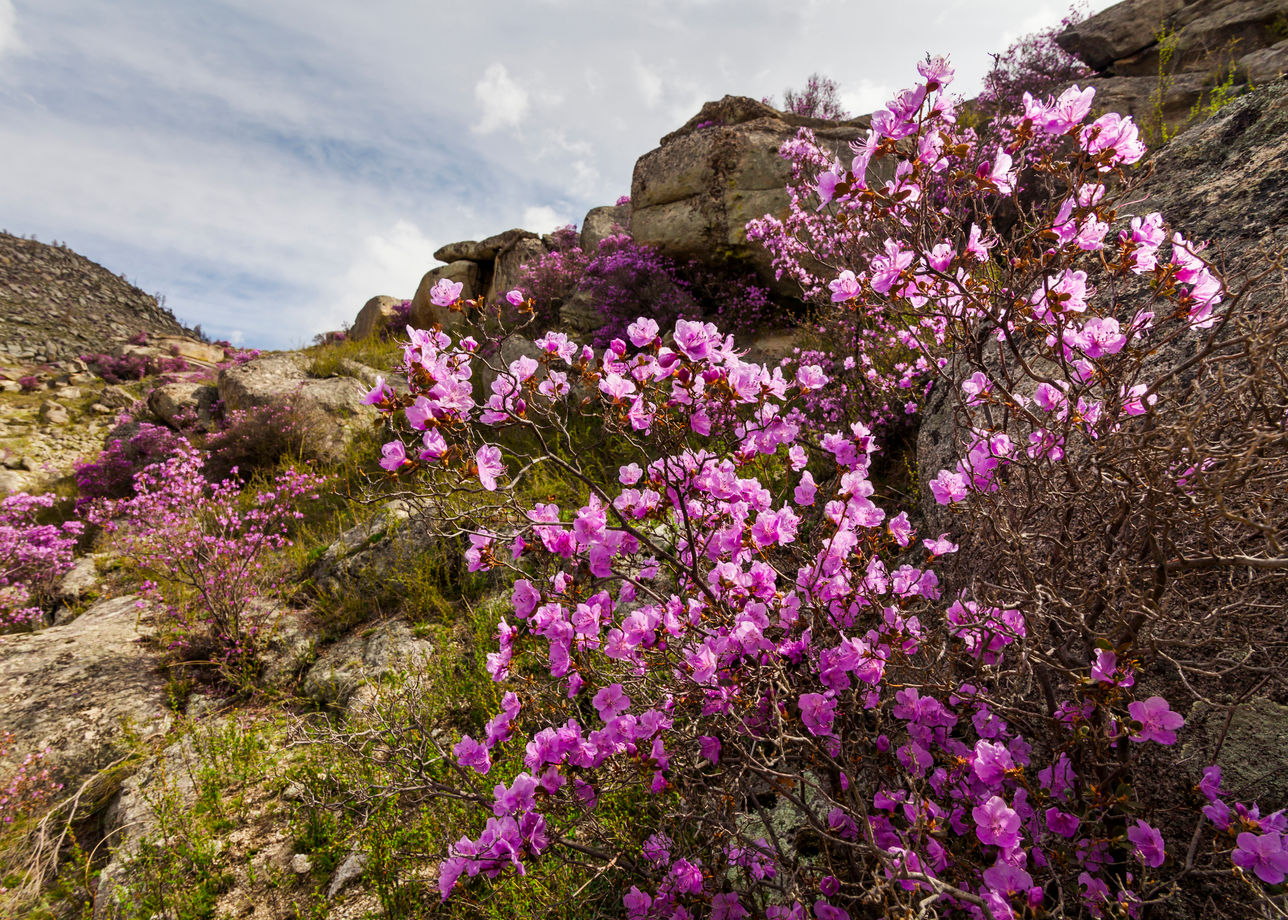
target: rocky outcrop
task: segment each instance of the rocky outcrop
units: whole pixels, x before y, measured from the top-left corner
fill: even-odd
[[[162,384],[152,390],[147,397],[148,408],[159,420],[176,429],[195,422],[208,429],[212,425],[214,406],[219,397],[217,388],[211,385],[185,381]]]
[[[377,296],[370,299],[359,312],[348,334],[351,339],[360,340],[368,338],[384,330],[398,313],[402,300],[389,296]]]
[[[35,633],[4,636],[0,663],[0,729],[15,736],[11,756],[21,757],[49,748],[48,762],[57,780],[72,789],[129,751],[126,728],[143,739],[161,734],[170,725],[165,700],[165,681],[143,641],[150,632],[140,624],[136,596],[126,596],[98,603],[73,620]]]
[[[537,234],[517,227],[479,241],[463,241],[446,244],[434,253],[434,258],[439,261],[449,263],[457,261],[469,261],[479,263],[493,262],[502,252],[511,248],[521,240],[538,240]]]
[[[768,213],[784,215],[789,203],[785,187],[790,177],[788,163],[777,153],[782,143],[794,137],[801,127],[810,127],[823,145],[841,153],[867,126],[866,120],[830,121],[790,115],[746,97],[728,96],[717,102],[708,103],[686,125],[662,138],[660,146],[639,159],[634,170],[631,194],[631,237],[677,259],[696,259],[706,262],[741,262],[755,269],[767,285],[782,286],[773,277],[769,256],[761,246],[746,240],[746,222]]]
[[[219,396],[227,409],[242,410],[265,407],[291,407],[293,419],[299,426],[306,456],[328,463],[341,462],[348,445],[358,433],[376,417],[375,410],[361,402],[364,386],[351,376],[318,379],[308,376],[302,356],[292,353],[279,353],[254,359],[241,365],[226,368],[220,373],[217,384]]]
[[[629,203],[592,208],[586,215],[581,226],[579,245],[582,250],[590,252],[595,250],[601,240],[611,235],[629,233],[631,207]]]
[[[1137,122],[1155,129],[1165,125],[1169,133],[1206,113],[1214,88],[1228,82],[1225,95],[1237,94],[1272,81],[1288,71],[1288,0],[1125,0],[1061,32],[1056,42],[1096,71],[1097,76],[1087,82],[1097,89],[1098,109],[1131,114]]]
[[[351,634],[323,651],[304,678],[303,689],[304,695],[320,704],[352,709],[361,707],[370,697],[369,687],[386,675],[399,670],[423,669],[425,660],[435,655],[432,643],[418,638],[409,624],[401,621],[393,621],[363,632]]]
[[[433,325],[453,327],[464,321],[462,315],[433,304],[430,298],[431,291],[440,280],[445,279],[451,283],[462,283],[461,298],[474,299],[484,290],[481,286],[480,264],[466,260],[455,260],[446,265],[432,269],[424,275],[411,301],[409,321],[414,328],[426,328]]]
[[[0,356],[30,364],[53,363],[73,359],[85,352],[105,352],[140,332],[153,336],[182,336],[187,332],[156,299],[94,262],[62,246],[49,245],[0,232]]]

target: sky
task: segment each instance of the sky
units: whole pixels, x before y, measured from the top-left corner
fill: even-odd
[[[974,96],[991,58],[1020,36],[1058,22],[1069,7],[1058,0],[506,0],[0,0],[0,230],[63,243],[159,296],[181,321],[245,347],[292,348],[351,321],[370,296],[411,297],[442,243],[491,235],[516,225],[544,233],[629,193],[634,162],[711,100],[729,94],[778,98],[817,71],[837,81],[849,111],[865,115],[916,78],[915,63],[928,52],[950,54],[963,96]]]

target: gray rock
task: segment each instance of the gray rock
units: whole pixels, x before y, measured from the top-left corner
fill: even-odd
[[[366,853],[354,851],[339,867],[334,874],[327,890],[327,899],[334,899],[345,886],[362,876],[370,857]]]
[[[1057,44],[1096,70],[1103,71],[1116,60],[1133,55],[1156,43],[1155,32],[1185,6],[1185,0],[1125,0],[1067,29],[1056,37]]]
[[[147,396],[147,403],[150,410],[158,419],[173,428],[178,429],[184,419],[195,420],[207,428],[211,425],[213,405],[219,397],[217,387],[185,381],[181,381],[162,385],[153,389]]]
[[[348,376],[317,379],[308,377],[302,359],[295,353],[281,353],[259,357],[242,365],[225,368],[218,377],[218,394],[228,409],[243,410],[261,407],[290,406],[303,439],[303,450],[306,456],[327,463],[337,463],[343,460],[347,446],[362,428],[376,418],[375,410],[361,401],[365,387],[358,381]]]
[[[290,864],[291,871],[299,875],[305,875],[312,871],[312,860],[307,854],[297,853],[291,857]]]
[[[514,228],[492,236],[480,241],[464,241],[446,244],[434,253],[434,258],[439,261],[448,263],[461,260],[479,262],[486,262],[494,260],[500,252],[522,239],[538,239],[536,234],[526,230]]]
[[[344,707],[363,685],[377,681],[396,670],[423,666],[423,661],[434,654],[433,644],[415,637],[409,625],[402,621],[391,621],[360,633],[351,634],[324,650],[305,677],[303,684],[304,695],[320,704]]]
[[[546,246],[538,239],[524,237],[516,240],[498,253],[495,262],[487,296],[488,302],[495,303],[501,301],[509,291],[518,287],[524,268],[530,264],[534,263],[547,253]]]
[[[631,209],[631,204],[592,208],[586,215],[581,228],[579,243],[581,249],[592,253],[598,245],[599,241],[608,236],[629,232]]]
[[[58,585],[56,592],[59,599],[66,601],[78,600],[86,595],[98,585],[99,575],[96,559],[92,556],[84,556],[75,560],[73,567],[63,575]]]
[[[746,239],[745,223],[767,213],[784,214],[789,204],[785,189],[790,169],[777,152],[784,141],[794,138],[800,127],[811,127],[820,143],[848,160],[848,143],[868,127],[865,119],[835,122],[784,114],[747,97],[727,96],[717,102],[708,103],[686,125],[663,138],[659,147],[641,157],[635,165],[631,194],[631,237],[677,259],[695,259],[714,264],[735,263],[755,270],[764,282],[781,293],[797,293],[791,283],[775,280],[767,251]]]
[[[38,412],[40,419],[51,425],[64,425],[69,423],[70,417],[67,408],[52,400],[47,400],[41,404]]]
[[[402,301],[398,298],[382,295],[371,298],[358,313],[349,332],[349,338],[359,340],[368,338],[382,331],[393,317]]]
[[[1211,755],[1223,733],[1224,741],[1215,762],[1222,768],[1222,787],[1232,792],[1238,801],[1259,803],[1263,814],[1288,806],[1288,708],[1260,697],[1239,705],[1226,723],[1227,710],[1214,708],[1202,702],[1194,704],[1186,720],[1186,733],[1181,754],[1200,768],[1213,762]]]
[[[430,299],[430,293],[439,280],[443,279],[463,285],[460,297],[467,300],[477,298],[481,293],[479,265],[474,261],[457,260],[446,265],[432,269],[424,275],[412,299],[409,322],[414,328],[427,328],[436,325],[454,329],[464,322],[464,315],[436,305]]]
[[[165,680],[156,667],[154,657],[140,641],[149,632],[139,625],[135,595],[99,602],[72,622],[35,633],[6,636],[0,663],[0,710],[5,713],[4,728],[16,736],[10,756],[20,759],[27,754],[50,748],[49,763],[58,780],[72,789],[129,750],[121,727],[127,723],[144,738],[159,736],[171,722],[165,704]]]

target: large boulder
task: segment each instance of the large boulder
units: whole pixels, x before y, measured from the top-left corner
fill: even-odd
[[[146,739],[164,734],[170,723],[165,694],[166,681],[145,641],[151,631],[140,624],[136,596],[125,596],[97,603],[72,621],[34,633],[5,636],[0,662],[0,730],[15,736],[9,755],[13,763],[0,762],[0,775],[6,775],[27,755],[48,749],[47,762],[56,780],[72,791],[131,750],[130,736]]]
[[[303,686],[304,695],[320,704],[353,710],[361,708],[371,697],[370,685],[398,670],[424,670],[426,660],[434,657],[435,649],[429,641],[418,638],[410,625],[402,621],[390,621],[371,629],[353,633],[324,650],[304,677]]]
[[[789,202],[785,188],[790,177],[788,163],[777,153],[782,143],[794,137],[802,126],[812,129],[820,143],[847,159],[846,145],[868,127],[866,119],[836,122],[791,115],[746,97],[727,96],[717,102],[708,103],[686,125],[662,138],[660,146],[637,160],[632,181],[631,237],[677,259],[697,259],[708,263],[741,262],[755,269],[764,281],[788,293],[796,293],[774,280],[768,253],[760,245],[747,241],[745,226],[749,220],[771,213],[785,217]]]
[[[488,301],[494,303],[503,299],[508,292],[518,287],[524,268],[538,260],[547,253],[546,245],[536,238],[519,238],[497,253],[487,294]]]
[[[397,298],[382,295],[371,298],[358,313],[349,332],[349,338],[357,340],[366,339],[381,332],[398,313],[402,301]]]
[[[1081,22],[1069,27],[1056,38],[1057,43],[1065,50],[1098,71],[1105,71],[1114,61],[1134,55],[1156,44],[1155,33],[1185,6],[1185,0],[1125,0]]]
[[[375,409],[361,402],[365,386],[350,375],[320,379],[309,377],[303,359],[296,353],[279,353],[259,357],[239,366],[226,367],[218,377],[218,393],[226,408],[236,410],[290,407],[292,417],[299,426],[305,456],[326,463],[337,463],[343,460],[349,443],[376,417]]]
[[[579,244],[582,251],[593,252],[601,240],[611,235],[628,233],[630,224],[631,207],[629,203],[610,206],[602,206],[591,209],[584,218],[580,233]]]
[[[495,260],[500,253],[522,239],[538,239],[537,234],[520,228],[514,228],[478,241],[463,241],[446,244],[434,253],[434,258],[439,261],[448,263],[458,261],[489,262]]]
[[[480,284],[480,267],[475,261],[457,260],[432,269],[424,275],[411,302],[409,322],[415,328],[426,328],[433,325],[453,327],[463,322],[463,315],[433,304],[430,298],[430,293],[439,280],[445,279],[453,283],[462,283],[461,298],[474,300],[483,290]]]
[[[194,421],[208,427],[212,422],[214,404],[219,397],[217,387],[186,381],[179,381],[155,387],[147,396],[148,408],[158,419],[173,428],[179,428]]]

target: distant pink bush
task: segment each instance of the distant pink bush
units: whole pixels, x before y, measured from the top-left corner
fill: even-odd
[[[162,425],[140,422],[137,431],[127,437],[113,439],[94,460],[78,463],[75,469],[76,481],[79,494],[78,507],[90,501],[105,498],[125,498],[133,493],[134,475],[148,466],[169,458],[187,442],[183,436]]]
[[[143,592],[162,607],[176,628],[175,648],[180,654],[215,661],[229,678],[252,677],[262,645],[266,610],[259,602],[277,597],[285,586],[285,571],[271,553],[290,545],[290,527],[303,516],[301,503],[314,498],[325,479],[314,474],[290,469],[278,473],[268,485],[242,494],[240,481],[232,477],[210,485],[203,476],[204,455],[187,446],[168,459],[136,474],[134,497],[101,503],[90,512],[89,519],[118,535],[123,550],[150,575]]]
[[[19,492],[0,499],[0,632],[25,627],[44,616],[41,604],[47,600],[58,579],[71,567],[74,547],[84,525],[75,521],[58,524],[42,524],[37,521],[38,515],[55,504],[56,498],[53,494],[33,495]]]

